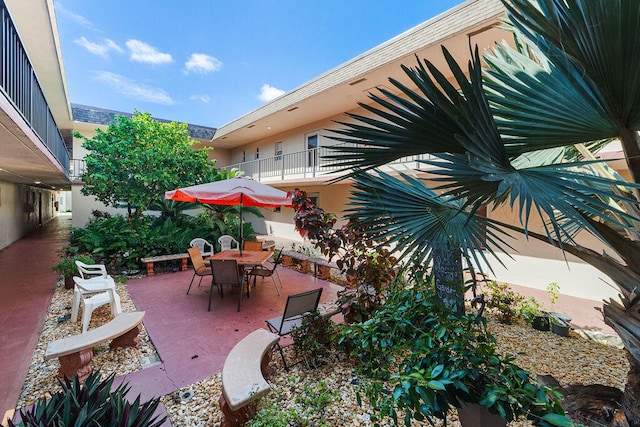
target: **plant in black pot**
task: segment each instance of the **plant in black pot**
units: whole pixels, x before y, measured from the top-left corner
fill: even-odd
[[[556,316],[556,313],[552,313],[549,317],[551,321],[551,328],[552,332],[558,335],[567,337],[571,328],[570,324],[564,318]]]
[[[512,355],[502,355],[497,352],[496,341],[487,331],[485,320],[472,315],[457,317],[435,302],[432,290],[422,290],[415,286],[410,290],[403,290],[391,296],[370,320],[361,324],[349,325],[345,328],[343,341],[347,341],[352,355],[359,358],[363,365],[363,376],[367,378],[365,392],[376,409],[375,421],[380,421],[382,417],[390,417],[397,424],[399,413],[404,413],[404,425],[410,425],[412,420],[435,422],[434,418],[445,419],[452,408],[457,408],[462,424],[466,426],[464,414],[467,406],[480,410],[471,416],[475,421],[492,419],[502,425],[523,415],[540,425],[572,425],[571,421],[565,416],[556,391],[538,384],[530,374],[516,365]]]
[[[571,317],[555,311],[555,305],[557,302],[559,295],[559,283],[553,282],[546,287],[549,296],[552,308],[551,312],[548,313],[552,332],[562,336],[568,336],[569,334]]]
[[[519,310],[521,317],[527,322],[531,324],[534,329],[542,331],[550,331],[550,320],[547,312],[543,311],[542,306],[535,298],[530,296],[526,298],[521,302]]]
[[[71,289],[74,287],[73,276],[78,274],[78,269],[75,263],[76,260],[80,261],[86,264],[94,264],[95,262],[93,258],[87,255],[66,255],[61,257],[59,262],[52,265],[52,271],[58,273],[60,279],[64,280],[65,289]]]

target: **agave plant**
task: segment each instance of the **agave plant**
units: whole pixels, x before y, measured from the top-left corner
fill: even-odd
[[[630,425],[640,426],[640,257],[638,196],[640,189],[640,61],[640,2],[633,0],[512,0],[503,2],[519,42],[514,49],[505,44],[484,55],[484,69],[476,47],[466,73],[443,48],[449,70],[440,71],[429,60],[419,61],[417,67],[402,67],[418,89],[414,90],[391,78],[390,82],[401,94],[382,89],[371,97],[373,105],[362,105],[369,115],[350,115],[353,121],[344,123],[335,140],[350,143],[337,148],[336,160],[340,159],[356,182],[351,204],[361,221],[408,248],[403,255],[416,260],[440,256],[437,244],[474,251],[480,248],[470,225],[481,207],[512,209],[519,213],[520,225],[502,224],[487,218],[488,236],[495,251],[505,250],[504,239],[495,226],[548,242],[586,261],[608,275],[620,289],[621,302],[611,300],[603,306],[604,319],[622,338],[631,367],[622,403]],[[379,173],[365,173],[404,156],[431,153],[427,165],[432,178],[418,179],[406,174],[395,177]],[[614,138],[620,141],[631,179],[627,183],[591,157],[591,151]],[[579,245],[574,238],[578,230],[590,233],[606,244],[621,260]],[[529,228],[532,216],[539,216],[545,225],[545,233],[535,233]],[[453,85],[446,75],[453,75]]]
[[[90,426],[147,427],[160,427],[166,420],[167,416],[161,417],[154,415],[160,402],[159,397],[141,404],[139,395],[133,402],[129,402],[126,397],[131,387],[124,383],[111,391],[115,375],[114,373],[102,381],[99,370],[91,373],[82,385],[77,376],[72,379],[59,380],[62,390],[52,395],[49,399],[43,398],[37,401],[35,405],[28,409],[20,410],[19,416],[20,420],[17,424],[10,420],[8,426],[13,427],[25,427]]]

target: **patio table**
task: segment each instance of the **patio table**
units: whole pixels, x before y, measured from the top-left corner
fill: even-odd
[[[238,250],[225,250],[208,257],[207,260],[236,260],[238,265],[239,273],[247,282],[248,287],[248,279],[245,275],[245,268],[264,264],[274,253],[267,251],[251,251],[243,250],[242,253]],[[242,295],[242,287],[239,292],[239,301],[241,301]],[[238,311],[240,311],[240,302],[238,306]],[[212,274],[212,284],[214,279]]]
[[[240,273],[244,273],[244,268],[248,266],[264,265],[264,264],[274,253],[267,251],[248,251],[244,250],[241,255],[240,250],[225,250],[217,253],[206,259],[211,260],[236,260],[241,270]]]

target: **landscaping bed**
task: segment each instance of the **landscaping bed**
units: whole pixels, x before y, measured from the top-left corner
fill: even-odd
[[[589,384],[598,383],[620,388],[624,387],[629,366],[621,348],[588,339],[572,331],[568,338],[532,329],[528,324],[505,325],[498,323],[492,314],[487,314],[489,331],[496,337],[500,351],[518,354],[516,361],[520,366],[538,375],[552,375],[563,385],[575,383]],[[271,405],[279,409],[280,416],[294,411],[302,422],[294,425],[325,426],[343,425],[348,426],[373,426],[369,419],[371,411],[365,400],[363,407],[358,405],[356,395],[360,382],[355,366],[338,354],[332,354],[323,366],[315,369],[308,369],[304,363],[293,366],[289,372],[284,371],[280,357],[276,353],[271,363],[273,374],[270,381],[274,389],[261,402],[262,408]],[[217,403],[221,393],[220,375],[215,375],[162,398],[174,426],[204,426],[215,425],[220,422],[221,414]],[[533,426],[530,420],[519,420],[508,424],[512,426]],[[457,415],[453,410],[447,421],[449,425],[458,426]],[[193,397],[185,402],[180,399],[180,394],[187,390],[193,391]],[[286,348],[288,360],[296,360],[291,348]],[[414,420],[412,426],[421,426],[426,424]],[[436,420],[439,426],[442,421]]]

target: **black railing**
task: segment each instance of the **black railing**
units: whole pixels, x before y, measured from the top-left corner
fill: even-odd
[[[0,58],[1,64],[0,88],[22,116],[27,123],[68,174],[70,169],[69,156],[63,138],[50,110],[41,87],[7,9],[4,0],[0,0]]]

